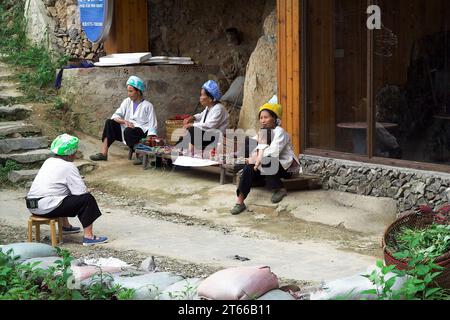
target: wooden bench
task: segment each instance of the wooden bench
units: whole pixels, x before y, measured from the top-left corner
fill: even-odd
[[[143,169],[146,170],[150,167],[150,163],[153,162],[164,159],[174,161],[173,156],[168,154],[161,155],[156,153],[152,151],[142,150],[137,149],[136,154],[143,156]],[[220,170],[220,184],[223,185],[226,183],[226,177],[230,175],[233,179],[233,184],[235,181],[236,173],[233,165],[224,164],[220,164],[217,166]]]
[[[28,242],[33,242],[33,226],[35,226],[36,232],[36,237],[35,235],[36,242],[40,242],[40,226],[44,224],[50,226],[51,236],[51,242],[53,247],[56,247],[58,244],[63,242],[63,232],[62,227],[63,225],[62,218],[45,218],[33,215],[31,215],[28,221]],[[56,224],[58,224],[58,239],[56,232]]]
[[[319,176],[300,174],[298,174],[289,179],[281,179],[283,183],[286,190],[291,191],[301,191],[314,190],[321,189],[321,179]],[[237,174],[236,180],[236,184],[238,185],[241,177]],[[258,185],[255,187],[265,187],[262,185]]]

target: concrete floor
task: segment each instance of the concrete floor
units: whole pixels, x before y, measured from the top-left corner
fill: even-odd
[[[305,281],[328,281],[366,271],[381,256],[380,241],[385,228],[395,219],[396,209],[394,200],[365,197],[328,191],[293,192],[279,205],[270,204],[270,192],[260,189],[254,190],[247,201],[250,210],[238,216],[228,214],[235,201],[235,185],[219,185],[219,172],[212,170],[145,170],[128,162],[126,149],[120,145],[113,145],[108,162],[99,164],[95,172],[85,177],[88,185],[97,188],[96,196],[104,216],[94,225],[98,234],[110,236],[111,242],[105,246],[119,250],[134,250],[151,255],[163,256],[198,263],[228,267],[248,265],[268,265],[280,277]],[[5,190],[0,193],[0,219],[13,226],[26,226],[27,215],[23,200],[26,190]],[[163,215],[177,214],[189,218],[206,222],[204,226],[197,224],[182,224],[163,219],[147,217],[135,214],[138,208],[155,211]],[[82,143],[81,150],[86,157],[98,151],[99,141],[79,133]],[[118,204],[101,195],[108,194],[124,197],[124,203]],[[230,228],[231,232],[224,232],[218,228],[209,228],[210,224]],[[236,255],[250,259],[247,263],[232,259]],[[134,205],[139,202],[139,208]]]

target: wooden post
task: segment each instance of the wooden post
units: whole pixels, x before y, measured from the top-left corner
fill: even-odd
[[[56,247],[58,243],[57,242],[56,229],[56,225],[55,220],[51,220],[50,222],[51,238],[51,242],[53,247]]]
[[[300,30],[301,20],[300,16],[301,12],[301,0],[277,0],[278,32],[278,93],[279,101],[283,107],[283,126],[291,136],[293,145],[296,153],[301,153],[301,148],[302,119],[301,90],[301,63]]]
[[[33,240],[33,222],[31,218],[29,218],[28,223],[28,242],[32,242]]]

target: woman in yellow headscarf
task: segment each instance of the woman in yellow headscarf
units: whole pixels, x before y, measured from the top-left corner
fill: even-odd
[[[282,114],[282,106],[274,103],[269,103],[262,106],[259,111],[260,131],[258,135],[258,145],[256,149],[248,160],[243,172],[237,191],[237,199],[235,207],[230,211],[234,215],[238,215],[247,209],[244,201],[248,196],[254,182],[260,179],[264,179],[267,187],[273,190],[273,194],[271,199],[272,203],[279,203],[288,194],[283,185],[281,178],[289,178],[293,172],[298,172],[300,167],[298,159],[294,152],[289,135],[280,125]]]

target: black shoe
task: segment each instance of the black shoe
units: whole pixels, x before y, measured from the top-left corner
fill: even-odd
[[[277,190],[273,193],[271,201],[275,204],[281,202],[286,195],[287,195],[287,190],[285,189],[281,189]]]
[[[90,159],[93,161],[107,161],[108,159],[109,158],[101,153],[98,154],[90,156]]]
[[[233,215],[238,215],[246,210],[247,208],[245,204],[236,204],[235,207],[232,208],[231,213]]]

